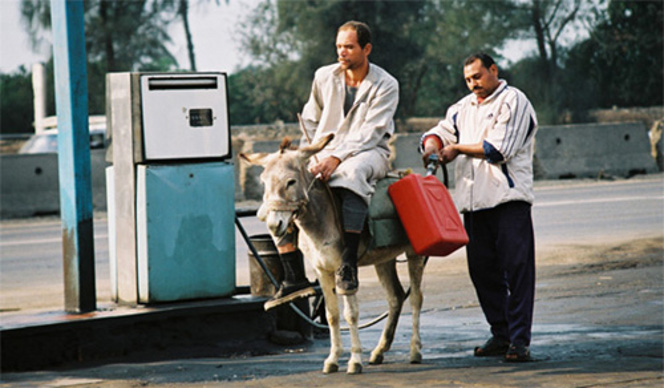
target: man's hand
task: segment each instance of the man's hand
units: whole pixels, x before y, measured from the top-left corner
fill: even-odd
[[[458,147],[455,145],[448,145],[443,149],[441,153],[441,157],[442,163],[449,163],[453,161],[458,155],[460,153]]]
[[[320,181],[327,182],[332,174],[336,169],[341,162],[340,159],[333,156],[329,156],[321,161],[317,164],[311,167],[310,171],[315,175],[320,174]]]
[[[430,138],[425,140],[424,147],[424,151],[422,155],[422,159],[424,167],[428,166],[429,160],[429,156],[435,153],[439,155],[439,160],[443,160],[442,159],[441,151],[439,147],[440,142],[436,139]]]

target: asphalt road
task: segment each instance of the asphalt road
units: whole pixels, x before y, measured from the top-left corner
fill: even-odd
[[[616,181],[558,181],[536,182],[536,200],[533,211],[537,250],[548,249],[561,244],[588,244],[627,241],[637,238],[661,236],[664,230],[664,176],[660,174]],[[64,286],[59,217],[44,217],[18,220],[5,220],[0,222],[0,312],[8,313],[38,309],[61,309],[64,302],[63,290]],[[94,221],[97,300],[102,304],[110,302],[110,286],[107,219],[105,214],[96,214]],[[247,248],[239,233],[236,233],[236,276],[238,285],[249,285]],[[265,226],[253,217],[240,218],[249,235],[266,233]]]
[[[579,182],[571,181],[567,184],[548,182],[536,188],[536,200],[533,213],[538,248],[563,243],[583,243],[621,241],[663,234],[664,228],[664,181],[660,175],[655,177],[605,182]]]

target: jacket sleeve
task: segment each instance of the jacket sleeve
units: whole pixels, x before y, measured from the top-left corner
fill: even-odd
[[[366,102],[359,105],[356,113],[359,117],[358,126],[350,128],[351,133],[343,147],[341,147],[333,152],[333,156],[337,157],[342,161],[351,156],[364,151],[376,148],[381,140],[387,135],[392,136],[394,129],[393,118],[397,109],[399,98],[399,88],[398,83],[395,79],[387,77],[381,80],[376,91],[375,95]]]
[[[439,122],[436,126],[423,134],[420,139],[419,150],[422,154],[424,150],[424,140],[428,137],[433,135],[438,137],[442,142],[444,146],[458,143],[459,139],[459,132],[457,122],[459,110],[461,106],[459,102],[448,108],[445,118]]]
[[[319,78],[316,74],[313,81],[310,96],[302,111],[302,117],[303,125],[308,137],[313,141],[316,130],[320,121],[323,108],[323,101],[321,95],[319,83]],[[307,137],[303,135],[300,145],[309,144]]]
[[[537,126],[536,117],[534,113],[534,109],[525,95],[513,89],[508,92],[510,93],[502,104],[495,125],[488,132],[487,136],[484,141],[485,154],[490,163],[503,163],[509,160],[517,154],[523,147],[534,133]]]

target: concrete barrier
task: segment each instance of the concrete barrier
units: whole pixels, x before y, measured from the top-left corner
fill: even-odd
[[[594,124],[541,127],[536,137],[536,179],[554,179],[580,177],[599,177],[609,175],[626,177],[639,173],[652,173],[660,171],[651,153],[650,141],[644,125],[640,123],[621,124]],[[59,210],[59,197],[57,159],[55,154],[35,155],[0,155],[0,218],[27,217],[46,214],[56,214]],[[233,141],[234,157],[228,161],[235,164],[236,201],[261,200],[263,189],[259,179],[262,168],[239,162],[236,156],[241,152],[273,152],[278,148],[282,135],[294,136],[296,132],[291,125],[273,129],[267,140],[265,134],[252,127],[249,131],[233,128]],[[393,153],[392,166],[396,169],[410,169],[421,174],[425,173],[417,148],[421,133],[398,133],[391,143]],[[106,190],[104,169],[108,164],[104,159],[104,150],[92,150],[91,155],[93,204],[94,210],[106,211]],[[454,187],[454,167],[448,166],[450,187]],[[442,180],[442,173],[437,176]]]
[[[540,126],[536,139],[536,154],[539,164],[538,179],[552,179],[586,177],[600,177],[608,175],[627,177],[637,174],[653,173],[658,171],[656,163],[650,154],[650,143],[646,129],[643,123],[623,123],[619,124],[596,124],[553,126]]]
[[[45,154],[23,155],[3,155],[0,164],[0,191],[1,195],[0,212],[3,218],[10,217],[22,217],[53,213],[59,211],[59,192],[57,154]]]
[[[60,204],[59,199],[58,163],[57,154],[14,154],[0,156],[0,218],[27,217],[59,213]],[[105,150],[91,150],[92,188],[93,209],[106,210],[105,168],[108,164],[104,159]]]
[[[263,193],[263,185],[259,178],[260,173],[262,172],[263,168],[259,166],[255,166],[240,160],[236,155],[234,162],[236,165],[236,171],[238,175],[238,187],[242,193],[241,197],[245,200],[261,200]],[[280,140],[266,140],[262,141],[250,140],[245,141],[241,150],[236,154],[243,153],[273,152],[279,149]]]

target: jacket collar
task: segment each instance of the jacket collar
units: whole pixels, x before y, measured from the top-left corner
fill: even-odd
[[[365,78],[361,82],[355,98],[355,102],[349,111],[349,114],[353,109],[359,102],[363,101],[366,95],[372,88],[378,78],[378,72],[375,65],[369,62],[369,70]],[[345,78],[344,71],[342,70],[340,64],[334,71],[338,90],[342,93],[345,93]]]
[[[369,70],[366,76],[362,81],[358,90],[358,96],[371,87],[375,81],[377,76],[377,72],[374,65],[369,61]],[[334,70],[334,72],[338,84],[345,88],[345,75],[339,63]]]
[[[489,96],[487,98],[483,100],[482,104],[487,103],[493,100],[507,88],[507,83],[504,79],[500,79],[499,84],[495,91]],[[475,94],[471,93],[471,103],[475,105],[479,104],[478,103],[477,97]]]

